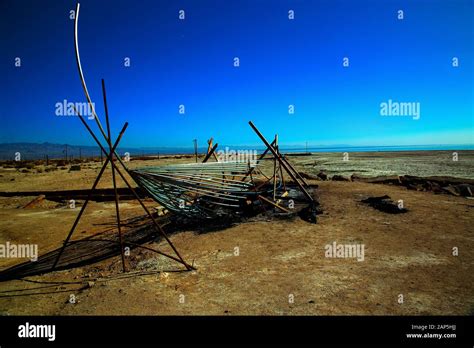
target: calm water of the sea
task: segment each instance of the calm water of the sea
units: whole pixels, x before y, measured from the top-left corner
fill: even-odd
[[[279,151],[289,153],[296,152],[298,153],[303,152],[376,152],[399,151],[421,151],[450,150],[474,150],[474,145],[419,145],[415,146],[376,146],[346,147],[343,146],[339,147],[313,147],[303,148],[287,148],[281,147]]]

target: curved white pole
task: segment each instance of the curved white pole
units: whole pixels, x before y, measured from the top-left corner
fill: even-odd
[[[79,73],[81,81],[89,106],[92,111],[95,120],[104,138],[108,141],[108,137],[107,137],[98,117],[95,110],[94,105],[91,100],[86,84],[82,68],[81,63],[79,52],[78,39],[78,23],[80,7],[80,3],[77,3],[76,7],[75,20],[74,34],[75,52],[76,60]]]
[[[76,3],[76,7],[74,33],[75,55],[79,74],[84,91],[87,100],[90,108],[92,111],[95,120],[99,128],[99,129],[107,143],[110,141],[104,130],[97,115],[93,104],[88,91],[85,80],[81,64],[78,41],[78,22],[80,7],[80,3]],[[123,166],[128,173],[128,168],[123,162],[120,156],[114,151],[116,157]]]

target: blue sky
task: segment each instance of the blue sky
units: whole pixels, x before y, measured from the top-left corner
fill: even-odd
[[[212,135],[220,144],[237,145],[261,144],[247,123],[251,119],[268,138],[278,132],[282,144],[332,145],[336,144],[365,145],[474,144],[473,72],[474,48],[473,1],[450,0],[370,1],[251,0],[225,1],[214,0],[166,1],[86,1],[80,1],[79,42],[85,78],[100,117],[104,116],[100,83],[102,77],[106,81],[112,129],[115,136],[125,121],[131,123],[121,145],[135,147],[170,146],[192,146],[192,139],[197,138],[201,145]],[[69,11],[76,7],[73,1],[7,1],[0,3],[1,75],[0,142],[45,142],[93,145],[93,141],[76,118],[55,116],[55,104],[65,99],[72,102],[85,102],[76,66],[73,41],[73,20],[69,19]],[[420,118],[380,116],[380,104],[389,100],[420,103]],[[404,20],[397,19],[397,10],[404,10]],[[452,57],[459,58],[459,67],[452,67]],[[233,67],[234,56],[240,58],[240,67]],[[179,20],[177,12],[185,10],[185,20]],[[179,104],[185,105],[186,114],[178,113]],[[287,19],[290,8],[295,14],[295,20]],[[21,57],[21,67],[15,67],[15,57]],[[124,57],[130,57],[130,67],[124,67]],[[343,57],[349,57],[349,67],[343,67]],[[290,104],[295,106],[295,114],[287,113]]]

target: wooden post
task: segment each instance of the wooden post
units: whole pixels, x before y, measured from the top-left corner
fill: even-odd
[[[214,154],[215,156],[215,151],[218,146],[217,142],[207,154],[202,163],[203,163],[207,162],[210,157]]]

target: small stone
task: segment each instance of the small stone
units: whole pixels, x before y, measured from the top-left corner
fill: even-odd
[[[324,171],[320,171],[317,175],[317,177],[321,178],[320,179],[324,181],[327,180],[327,175]]]
[[[300,176],[304,178],[305,179],[314,180],[318,180],[320,179],[319,176],[304,172],[298,172]]]
[[[332,180],[335,181],[351,181],[351,179],[343,176],[341,175],[333,175]]]

